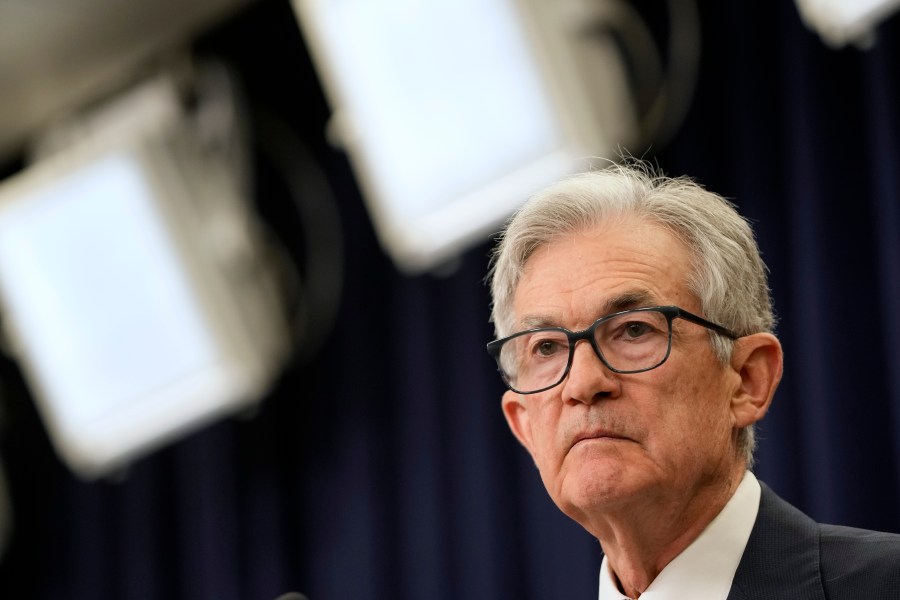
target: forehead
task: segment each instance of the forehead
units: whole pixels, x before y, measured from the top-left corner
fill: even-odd
[[[635,306],[661,304],[675,304],[690,310],[698,310],[697,303],[687,284],[691,269],[691,259],[688,249],[677,237],[660,225],[633,216],[611,223],[598,225],[563,236],[537,250],[528,260],[514,295],[513,305],[517,324],[525,326],[548,324],[571,326],[588,324],[603,314]]]

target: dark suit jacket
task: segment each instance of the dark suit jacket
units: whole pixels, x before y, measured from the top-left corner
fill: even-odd
[[[900,600],[900,535],[829,525],[820,525],[779,497],[762,483],[762,493],[758,515],[734,579],[727,600]]]

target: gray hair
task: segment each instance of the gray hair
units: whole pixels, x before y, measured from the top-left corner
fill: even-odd
[[[765,266],[750,226],[729,201],[685,177],[673,178],[664,176],[645,163],[633,161],[576,175],[548,187],[531,198],[509,221],[494,252],[489,273],[493,303],[492,318],[498,338],[510,335],[514,330],[513,297],[526,263],[536,250],[565,235],[590,228],[603,222],[629,217],[637,217],[665,228],[686,246],[692,258],[692,266],[686,285],[699,301],[705,317],[741,335],[773,331],[775,322]],[[738,445],[748,464],[752,466],[755,437],[753,425],[739,431]],[[728,363],[734,345],[732,340],[710,332],[714,353],[724,365]]]

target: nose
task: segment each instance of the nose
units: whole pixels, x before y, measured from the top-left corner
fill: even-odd
[[[621,382],[619,376],[608,368],[602,361],[589,342],[585,340],[579,340],[574,348],[570,370],[562,385],[563,400],[569,403],[580,403],[590,405],[602,399],[617,397],[620,393]]]

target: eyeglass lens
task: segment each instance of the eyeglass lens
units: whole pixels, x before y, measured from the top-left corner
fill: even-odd
[[[608,366],[616,371],[634,372],[652,369],[660,364],[665,358],[669,349],[670,321],[662,312],[652,311],[625,312],[602,320],[594,326],[594,340]],[[500,366],[511,386],[521,392],[535,391],[555,385],[564,377],[572,351],[567,333],[559,329],[542,329],[523,333],[508,340],[500,350]]]

